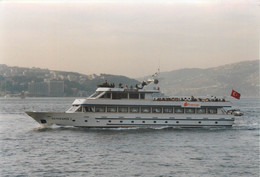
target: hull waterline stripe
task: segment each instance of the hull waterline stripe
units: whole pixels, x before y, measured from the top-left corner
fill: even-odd
[[[113,121],[119,120],[123,120],[121,121],[127,120],[131,120],[142,121],[146,120],[161,121],[234,121],[234,119],[161,119],[157,118],[159,119],[147,118],[143,118],[139,119],[135,118],[96,118],[96,120],[112,120],[110,121],[115,120]]]
[[[132,127],[139,126],[169,126],[169,127],[173,126],[192,127],[224,127],[222,126],[226,127],[230,127],[233,125],[219,125],[221,124],[215,125],[196,125],[186,124],[188,125],[184,124],[106,124],[108,125],[121,127],[126,126]]]

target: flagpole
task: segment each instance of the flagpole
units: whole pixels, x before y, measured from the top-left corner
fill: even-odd
[[[6,80],[5,83],[5,100],[6,98],[6,89],[7,85],[6,84]]]

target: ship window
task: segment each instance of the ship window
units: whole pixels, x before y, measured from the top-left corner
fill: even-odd
[[[41,119],[41,123],[43,124],[47,123],[47,121],[43,119]]]
[[[67,111],[71,112],[75,112],[79,107],[78,105],[74,105]]]
[[[107,112],[117,112],[117,107],[107,107]]]
[[[168,123],[168,121],[165,121],[165,123]]]
[[[105,107],[95,107],[95,112],[105,112]]]
[[[145,121],[142,121],[142,123],[145,123]]]
[[[81,106],[75,111],[78,112],[82,112],[82,107]]]
[[[208,108],[208,114],[216,114],[217,113],[217,109],[215,108]]]
[[[163,108],[163,112],[166,113],[173,113],[173,108]]]
[[[153,122],[156,123],[156,121]]]
[[[130,112],[133,113],[138,113],[139,111],[139,107],[130,107]]]
[[[111,98],[111,93],[106,93],[102,96],[100,97],[102,98]]]
[[[85,120],[85,122],[88,122],[88,120]]]
[[[123,92],[113,92],[112,95],[112,99],[116,99],[127,98],[127,93]]]
[[[134,123],[134,121],[131,121],[131,123]]]
[[[143,93],[141,93],[140,96],[141,99],[145,99],[145,94]]]
[[[128,107],[119,107],[118,110],[118,112],[123,113],[127,113],[128,111]]]
[[[129,98],[132,99],[139,99],[139,94],[137,93],[129,93]]]
[[[127,99],[128,98],[128,94],[124,92],[123,92],[120,94],[121,98]]]
[[[94,98],[98,96],[102,93],[104,92],[96,92],[90,97]]]
[[[196,113],[195,112],[195,109],[193,108],[186,108],[185,111],[185,113],[192,114]]]
[[[184,113],[184,109],[182,108],[175,108],[175,111],[173,112],[178,113]]]
[[[123,123],[123,121],[120,121],[120,123]]]
[[[112,99],[121,99],[119,94],[117,93],[112,93]]]
[[[204,108],[197,108],[196,110],[197,114],[205,114],[206,113],[206,109]]]
[[[154,107],[153,109],[152,107],[152,112],[155,113],[161,113],[162,112],[162,108],[160,108]]]
[[[85,108],[84,106],[85,112],[93,112],[94,111],[94,107],[92,106],[86,106]]]
[[[150,108],[148,107],[141,107],[141,112],[144,113],[150,113]]]

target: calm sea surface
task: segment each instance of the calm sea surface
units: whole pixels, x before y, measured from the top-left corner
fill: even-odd
[[[234,106],[239,106],[245,115],[241,117],[236,117],[235,125],[231,128],[193,129],[178,129],[161,127],[156,129],[148,128],[93,129],[69,127],[62,127],[54,126],[50,128],[40,128],[38,124],[24,113],[25,110],[30,111],[63,111],[69,108],[74,99],[72,98],[28,98],[24,99],[12,98],[0,99],[0,176],[99,176],[113,177],[117,176],[121,177],[128,176],[146,176],[150,177],[157,176],[199,176],[224,176],[228,177],[247,176],[259,176],[260,160],[259,161],[260,99],[244,99],[234,102]]]

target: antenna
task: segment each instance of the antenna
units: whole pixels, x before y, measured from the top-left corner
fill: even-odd
[[[158,70],[158,75],[160,72],[160,57],[159,59],[159,63]]]
[[[6,92],[7,88],[6,79],[5,82],[5,100],[7,96],[6,97]]]

